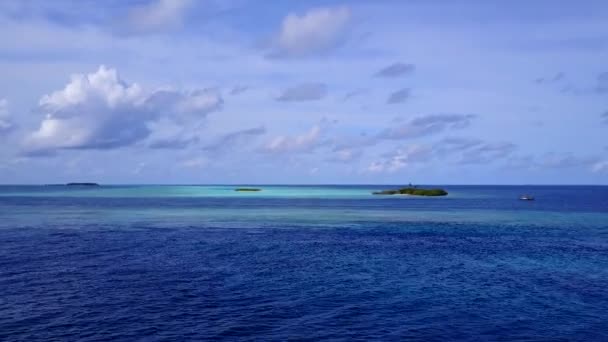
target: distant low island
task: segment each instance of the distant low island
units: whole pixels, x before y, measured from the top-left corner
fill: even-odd
[[[255,188],[236,188],[235,191],[242,192],[255,192],[260,191],[263,189]]]
[[[371,193],[377,195],[398,195],[403,194],[403,195],[426,196],[445,196],[449,193],[443,189],[438,188],[434,189],[426,189],[414,187],[407,187],[394,190],[385,190]]]
[[[74,182],[72,183],[68,183],[65,185],[70,186],[101,186],[97,183],[87,182]]]

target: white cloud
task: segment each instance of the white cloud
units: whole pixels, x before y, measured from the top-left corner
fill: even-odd
[[[342,36],[351,16],[350,10],[346,7],[338,7],[334,8],[319,8],[310,10],[301,16],[293,13],[284,18],[281,28],[275,43],[275,55],[286,57],[301,57],[329,50],[337,44]]]
[[[321,135],[321,125],[315,125],[307,132],[303,134],[294,136],[278,136],[263,147],[264,151],[272,153],[295,152],[310,152],[319,146]]]
[[[83,105],[91,106],[104,105],[111,108],[115,108],[124,105],[142,105],[145,100],[141,87],[136,83],[129,85],[119,79],[118,72],[114,69],[109,69],[102,65],[96,72],[87,75],[81,74],[72,75],[71,80],[64,89],[42,97],[39,104],[45,111],[54,112],[58,112],[62,116],[70,116],[76,113],[65,111],[66,107],[78,112],[83,112]],[[78,109],[73,107],[78,105]]]
[[[142,33],[152,32],[156,32],[168,29],[174,29],[183,25],[183,18],[187,10],[194,2],[190,0],[157,0],[157,1],[134,8],[130,13],[129,18],[129,24],[134,31]]]
[[[209,112],[221,108],[222,100],[218,95],[206,90],[186,92],[172,90],[146,91],[136,83],[129,84],[121,79],[116,70],[102,66],[95,72],[87,75],[81,74],[73,75],[70,82],[63,89],[42,97],[39,104],[39,109],[46,114],[38,129],[25,137],[24,144],[26,152],[34,154],[52,152],[59,149],[107,149],[130,145],[149,137],[155,121],[169,120],[185,126],[189,125],[191,120],[201,119]]]

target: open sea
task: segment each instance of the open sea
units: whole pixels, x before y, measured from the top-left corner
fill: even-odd
[[[263,192],[234,192],[235,186],[141,186],[83,187],[51,186],[0,186],[0,341],[181,341],[219,340],[260,341],[313,340],[344,341],[356,340],[471,341],[608,341],[608,186],[445,186],[448,197],[372,196],[371,191],[396,188],[392,186],[259,186]],[[520,194],[534,194],[536,201],[520,201]]]

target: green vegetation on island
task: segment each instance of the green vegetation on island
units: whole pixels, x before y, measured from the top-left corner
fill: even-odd
[[[397,195],[402,194],[406,195],[423,196],[444,196],[448,194],[444,189],[425,189],[409,186],[411,187],[402,188],[394,190],[385,190],[372,193],[375,195]]]
[[[235,191],[244,192],[253,192],[260,191],[263,189],[255,188],[236,188]]]

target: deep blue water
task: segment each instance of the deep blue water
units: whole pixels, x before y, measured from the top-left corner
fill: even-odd
[[[296,187],[267,187],[259,194],[235,194],[232,187],[174,187],[132,186],[88,188],[0,186],[0,340],[12,341],[201,340],[379,340],[462,341],[608,341],[608,187],[507,187],[447,186],[450,195],[444,198],[380,197],[369,195],[369,190],[391,188],[384,186]],[[536,196],[534,203],[517,200],[523,192]]]

